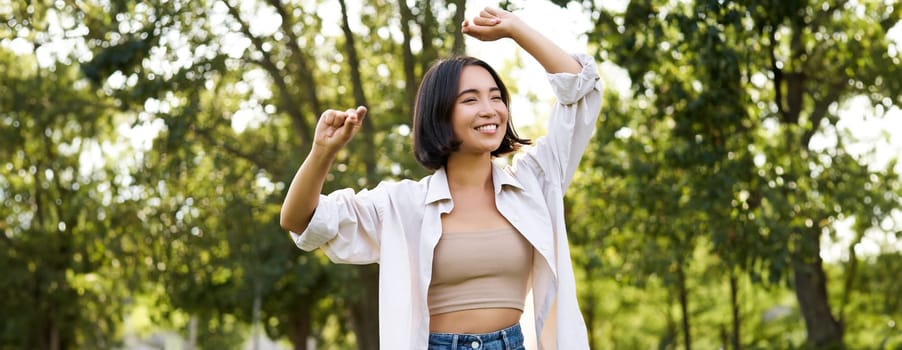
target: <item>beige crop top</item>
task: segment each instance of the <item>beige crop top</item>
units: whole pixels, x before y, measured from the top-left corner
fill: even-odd
[[[533,264],[533,247],[515,228],[506,228],[486,231],[447,233],[443,233],[434,251],[431,282],[428,291],[428,305],[430,315],[471,309],[494,308],[514,308],[522,311],[528,288],[527,284]]]

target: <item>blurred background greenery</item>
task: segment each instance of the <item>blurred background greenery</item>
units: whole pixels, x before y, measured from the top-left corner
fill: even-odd
[[[457,25],[487,4],[514,10],[570,50],[588,50],[601,64],[608,87],[598,130],[567,196],[568,221],[582,307],[595,349],[901,349],[902,337],[902,191],[897,161],[902,137],[902,6],[891,0],[507,1],[503,2],[295,0],[56,0],[1,0],[0,15],[0,349],[260,349],[377,349],[377,266],[333,266],[322,254],[300,252],[277,223],[285,188],[308,150],[315,120],[324,109],[368,105],[371,112],[361,133],[338,158],[326,189],[371,187],[383,180],[417,178],[427,173],[412,160],[409,133],[413,95],[423,72],[436,58],[468,52],[496,65],[515,92],[513,114],[526,137],[538,137],[551,97],[539,86],[545,77],[530,58],[507,43],[478,43],[460,36]]]

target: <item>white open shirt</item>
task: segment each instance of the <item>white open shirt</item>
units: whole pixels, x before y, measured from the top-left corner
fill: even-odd
[[[536,249],[531,281],[532,304],[528,303],[521,320],[527,345],[536,343],[539,350],[572,350],[589,348],[585,324],[578,305],[564,216],[563,196],[594,130],[601,105],[602,85],[593,59],[589,55],[579,54],[573,56],[584,67],[579,74],[566,73],[546,74],[558,100],[551,113],[547,134],[515,155],[511,166],[493,165],[493,180],[497,209]],[[428,288],[430,284],[434,249],[441,235],[441,214],[451,212],[453,205],[444,168],[432,174],[417,181],[382,182],[377,187],[357,193],[350,189],[339,190],[321,197],[310,223],[302,234],[290,233],[297,246],[306,251],[321,248],[333,262],[356,264],[380,263],[379,290],[380,349],[427,349],[429,332]]]

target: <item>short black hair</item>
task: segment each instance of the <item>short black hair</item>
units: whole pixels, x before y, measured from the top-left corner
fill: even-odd
[[[500,156],[516,151],[523,145],[531,144],[531,140],[519,137],[513,127],[510,116],[510,93],[494,69],[484,61],[468,56],[457,56],[438,61],[426,72],[419,87],[414,108],[413,125],[413,143],[415,159],[427,169],[436,170],[446,165],[450,154],[458,150],[461,142],[454,137],[451,117],[457,99],[461,74],[465,66],[480,66],[488,71],[499,88],[503,102],[508,108],[508,119],[504,139],[497,149],[492,152],[492,156]]]

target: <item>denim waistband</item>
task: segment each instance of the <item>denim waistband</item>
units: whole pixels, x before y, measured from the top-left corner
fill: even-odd
[[[523,336],[519,323],[512,326],[498,331],[486,333],[476,334],[434,333],[430,333],[429,340],[429,350],[453,350],[468,349],[491,350],[511,350],[522,349],[523,340]]]

